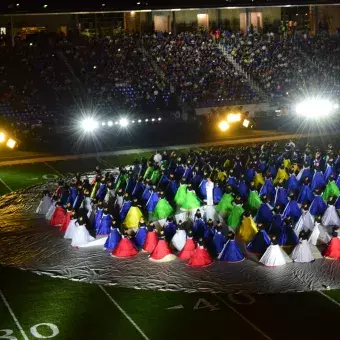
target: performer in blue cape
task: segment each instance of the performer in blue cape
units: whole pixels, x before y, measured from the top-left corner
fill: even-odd
[[[306,202],[311,203],[314,199],[314,195],[309,185],[309,177],[306,177],[298,198],[297,202],[301,204],[302,203]]]
[[[265,195],[272,200],[274,200],[275,194],[275,188],[272,181],[272,177],[271,179],[269,172],[268,174],[267,172],[265,181],[259,192],[260,196]]]
[[[200,171],[198,166],[195,166],[194,170],[193,171],[193,176],[190,182],[192,184],[196,191],[197,191],[199,186],[203,179],[203,176],[201,171]]]
[[[257,254],[264,254],[267,249],[270,245],[271,241],[267,233],[264,228],[264,225],[258,222],[257,227],[259,231],[258,232],[250,242],[248,243],[247,248],[248,251]]]
[[[289,195],[289,201],[285,208],[283,213],[283,217],[284,219],[288,217],[290,217],[295,224],[299,219],[301,215],[301,210],[295,198],[295,196],[294,192],[290,192]]]
[[[215,231],[214,236],[212,242],[213,248],[213,252],[215,255],[219,255],[223,248],[225,243],[226,243],[226,239],[222,231],[222,224],[219,222],[215,227]]]
[[[231,232],[229,232],[227,241],[222,249],[222,250],[219,256],[218,255],[218,260],[225,261],[233,263],[239,262],[244,260],[245,258],[238,245],[235,240],[235,234]]]
[[[292,226],[292,222],[289,216],[284,221],[283,227],[280,232],[277,239],[278,245],[283,246],[295,246],[299,243],[299,239],[294,230]]]
[[[136,199],[140,200],[143,193],[145,189],[145,185],[143,183],[143,178],[141,175],[138,180],[135,185],[135,186],[132,192],[132,196],[138,198]]]
[[[199,239],[203,237],[207,228],[206,224],[203,219],[200,209],[197,209],[194,218],[193,230],[194,238],[198,240]]]
[[[152,194],[151,194],[149,199],[146,204],[146,210],[150,213],[152,213],[154,210],[157,204],[160,197],[159,198],[159,193],[156,188],[156,186],[153,186],[152,189]]]
[[[185,166],[185,170],[183,176],[187,182],[190,182],[193,176],[193,171],[189,160],[188,162]]]
[[[319,189],[322,191],[326,186],[326,182],[323,174],[318,165],[315,168],[315,172],[312,179],[311,184],[311,188],[313,192],[315,189]]]
[[[205,200],[207,200],[207,194],[206,189],[207,183],[208,181],[206,175],[207,177],[207,173],[204,173],[204,176],[200,184],[199,185],[199,195],[200,199]]]
[[[204,237],[203,238],[205,246],[209,249],[211,249],[212,245],[212,243],[215,231],[212,219],[209,219],[206,224],[206,228],[204,233]]]
[[[221,187],[217,184],[219,183],[215,183],[214,185],[213,192],[213,200],[214,204],[218,204],[220,201],[223,195],[223,193]]]
[[[300,183],[304,183],[306,178],[310,178],[309,179],[313,177],[313,172],[310,168],[310,164],[307,162],[305,162],[303,166],[303,169],[301,169],[297,177]]]
[[[289,177],[285,184],[285,188],[286,188],[288,192],[293,191],[298,191],[300,188],[300,184],[295,174],[294,168],[292,166],[289,170]]]
[[[166,170],[162,170],[162,174],[158,184],[159,189],[165,191],[165,189],[166,189],[168,185],[170,180]]]
[[[125,221],[124,220],[129,210],[132,205],[132,202],[128,194],[129,193],[125,193],[123,199],[123,203],[119,212],[119,216],[121,221]]]
[[[176,180],[178,180],[182,179],[185,171],[184,166],[182,164],[178,164],[174,172]]]
[[[258,223],[269,224],[271,223],[273,219],[272,208],[269,204],[268,201],[268,197],[265,195],[264,194],[261,198],[262,202],[263,202],[260,206],[258,211],[256,215],[256,222]]]
[[[166,222],[164,226],[164,231],[165,237],[168,242],[170,242],[172,238],[175,234],[177,229],[177,226],[175,222],[173,217],[172,216],[168,216],[170,217],[167,217]]]
[[[287,191],[283,186],[283,182],[284,181],[280,180],[276,189],[276,192],[274,201],[274,205],[280,205],[284,207],[286,206],[288,202]]]
[[[96,198],[98,201],[100,200],[104,201],[107,191],[106,181],[105,178],[101,178],[99,187],[96,194]]]
[[[326,203],[323,199],[321,195],[321,193],[319,189],[315,189],[314,192],[314,199],[311,204],[310,207],[309,212],[310,210],[311,215],[316,216],[316,215],[320,215],[322,216],[325,212],[327,208],[327,204]]]
[[[141,201],[145,204],[147,203],[150,198],[150,197],[152,193],[152,186],[149,179],[146,179],[144,183],[144,188],[145,188],[143,192],[141,197]]]
[[[235,189],[236,191],[238,184],[236,178],[234,176],[234,171],[232,170],[230,170],[228,178],[226,182],[227,187],[228,185],[232,187],[234,191]]]
[[[134,176],[132,171],[131,170],[128,172],[129,176],[130,177],[128,177],[126,186],[125,191],[131,195],[134,190],[134,189],[136,185],[136,180]]]
[[[169,182],[165,190],[165,196],[169,202],[171,202],[173,201],[179,186],[177,182],[173,173],[170,173],[169,178]]]
[[[252,182],[256,173],[255,170],[255,165],[252,163],[250,163],[247,168],[245,172],[245,181],[248,183]]]
[[[69,190],[70,194],[68,198],[68,202],[72,203],[71,204],[72,207],[73,205],[73,204],[78,194],[78,189],[77,191],[76,183],[71,183],[70,188]]]
[[[268,230],[268,234],[273,235],[278,235],[280,232],[283,226],[282,213],[282,206],[278,205],[276,206],[275,206],[273,210],[274,214],[273,217],[270,227]]]
[[[74,209],[77,210],[79,209],[83,201],[85,196],[84,195],[84,191],[82,186],[80,185],[78,185],[77,188],[77,195],[74,201],[73,206]]]
[[[244,201],[247,201],[249,194],[249,189],[245,181],[245,176],[242,174],[241,174],[239,182],[237,189],[239,194]]]
[[[324,173],[324,176],[326,183],[330,175],[336,176],[336,172],[334,166],[334,160],[333,158],[329,158],[327,162],[326,169]]]
[[[144,245],[147,235],[148,232],[148,228],[143,217],[141,217],[139,223],[138,229],[135,236],[134,241],[137,246],[138,249],[141,249]]]
[[[118,244],[121,239],[121,233],[119,228],[120,228],[115,219],[112,219],[111,223],[110,232],[109,236],[108,236],[106,241],[104,245],[104,249],[108,251],[112,251],[116,248]]]
[[[104,208],[103,206],[103,202],[101,201],[100,200],[97,204],[97,210],[95,214],[94,222],[93,227],[94,229],[98,230],[99,226],[100,226],[101,220],[103,213]]]

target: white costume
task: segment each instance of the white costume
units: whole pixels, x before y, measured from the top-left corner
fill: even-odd
[[[207,204],[208,206],[212,206],[214,204],[213,199],[213,195],[214,183],[211,181],[207,181],[206,186]]]
[[[52,202],[51,198],[47,193],[41,200],[36,210],[36,213],[39,214],[46,215],[49,210],[50,206],[51,208]]]
[[[178,229],[173,237],[171,241],[172,245],[176,248],[176,250],[180,251],[184,248],[186,241],[186,231],[184,230]]]
[[[77,227],[76,224],[77,219],[71,219],[69,223],[66,231],[64,237],[66,239],[72,239],[75,231]]]
[[[312,232],[309,238],[308,242],[313,245],[322,244],[327,244],[330,242],[331,238],[329,234],[327,232],[325,228],[322,224],[318,223],[316,223]]]
[[[309,245],[308,240],[300,240],[300,242],[294,249],[291,255],[291,257],[294,262],[305,263],[307,262],[311,262],[315,260],[313,256],[310,244]]]
[[[89,233],[84,224],[83,225],[79,225],[77,222],[76,228],[73,234],[71,246],[74,247],[82,246],[88,244],[89,242],[94,240],[94,239]]]
[[[285,256],[283,251],[279,245],[270,245],[267,249],[266,251],[261,258],[259,262],[265,265],[266,266],[280,266],[286,264]]]
[[[160,164],[162,160],[162,155],[158,153],[156,154],[155,155],[153,159],[155,163]]]
[[[313,230],[314,226],[314,219],[312,215],[311,215],[309,211],[302,210],[302,214],[299,219],[297,223],[294,228],[295,231],[298,236],[302,230],[306,231]]]
[[[49,220],[51,219],[53,215],[55,210],[56,210],[56,202],[53,201],[51,204],[49,209],[45,216],[46,219]]]
[[[324,214],[322,218],[322,225],[324,225],[326,227],[331,226],[335,226],[340,227],[340,219],[334,205],[328,205],[328,207]]]

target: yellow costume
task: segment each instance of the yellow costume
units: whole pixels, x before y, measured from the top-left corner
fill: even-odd
[[[284,159],[283,164],[286,170],[287,169],[291,167],[291,161],[288,159]]]
[[[231,160],[227,159],[224,164],[224,165],[225,168],[229,168],[230,166],[230,161]]]
[[[247,243],[255,236],[258,231],[256,225],[251,216],[247,217],[243,217],[242,222],[239,229],[238,234],[239,237],[246,243]]]
[[[275,185],[281,181],[284,182],[289,178],[289,176],[285,169],[283,169],[279,168],[276,176],[273,182],[274,186]]]
[[[219,181],[224,182],[227,176],[226,172],[222,171],[219,172],[217,177]]]
[[[256,173],[256,174],[254,178],[254,184],[257,190],[258,189],[264,184],[264,179],[262,174],[260,173]]]
[[[100,182],[96,182],[94,185],[94,188],[93,186],[92,192],[90,197],[93,199],[95,198],[100,185]]]
[[[141,217],[143,216],[141,210],[140,211],[139,207],[131,206],[129,210],[123,223],[124,227],[129,229],[138,228],[139,222]]]

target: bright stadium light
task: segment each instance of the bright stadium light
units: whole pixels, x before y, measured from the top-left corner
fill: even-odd
[[[9,138],[6,144],[9,148],[13,149],[16,145],[16,141],[10,138]]]
[[[339,110],[339,104],[334,104],[333,107],[333,109],[337,110],[338,108]]]
[[[116,120],[115,125],[118,125],[119,122],[117,121]]]
[[[161,121],[163,119],[159,118],[158,117],[158,121]]]
[[[245,128],[248,128],[250,123],[250,121],[246,119],[245,118],[242,124]]]
[[[119,123],[121,127],[127,127],[129,123],[127,119],[125,118],[121,119],[120,119]]]
[[[331,112],[333,108],[332,104],[329,100],[325,99],[315,99],[311,98],[303,101],[296,105],[296,113],[301,116],[304,116],[310,118],[314,118],[328,116]]]
[[[153,117],[152,119],[153,123],[155,120]]]
[[[109,127],[113,126],[113,122],[111,121],[109,121],[108,124]]]
[[[2,132],[0,132],[0,143],[3,143],[5,141],[6,137],[6,135]]]
[[[148,119],[145,119],[145,122],[148,122]]]
[[[143,121],[140,119],[139,118],[138,123],[141,123]]]
[[[230,113],[232,114],[227,115],[227,121],[228,123],[232,123],[241,121],[241,114],[234,114]]]
[[[91,118],[86,118],[81,122],[81,126],[85,132],[91,132],[95,130],[98,126],[98,122]]]
[[[135,122],[133,119],[132,123],[134,124]]]
[[[102,122],[101,125],[104,126],[106,125],[106,122]]]
[[[219,129],[223,132],[227,131],[228,130],[230,126],[229,126],[228,122],[224,121],[221,121],[218,126],[219,126]]]

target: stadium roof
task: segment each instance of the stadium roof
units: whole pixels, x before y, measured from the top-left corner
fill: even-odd
[[[310,5],[339,4],[338,0],[246,0],[127,0],[123,1],[111,0],[83,0],[78,2],[67,0],[0,0],[0,14],[12,14],[16,15],[32,13],[37,14],[57,13],[70,12],[74,13],[89,12],[122,11],[141,10],[145,11],[149,10],[201,8],[246,7],[267,6],[295,6]]]

